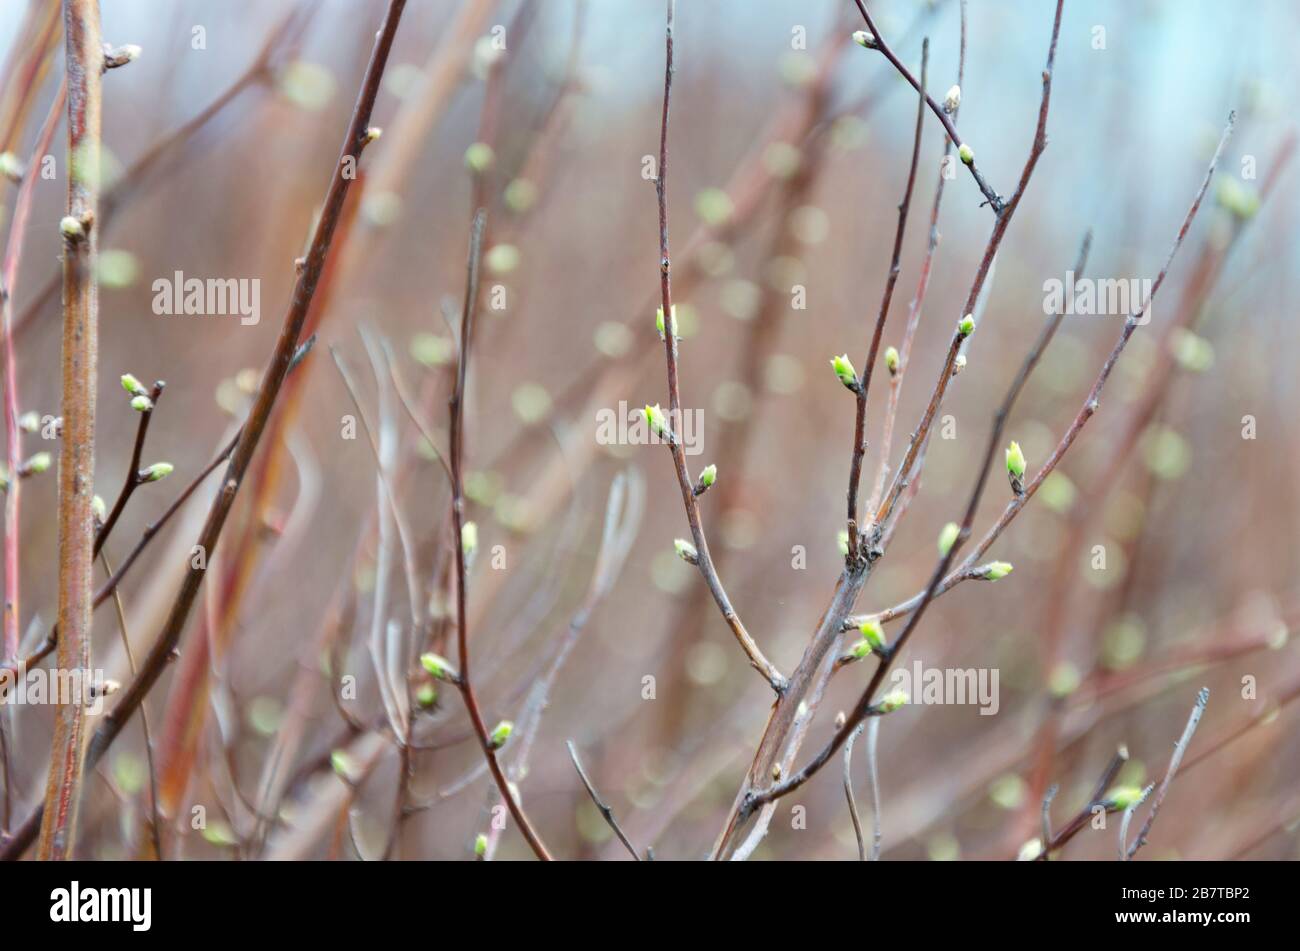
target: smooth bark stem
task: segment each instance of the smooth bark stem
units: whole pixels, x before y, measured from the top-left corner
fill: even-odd
[[[94,522],[93,517],[98,294],[95,272],[96,238],[95,225],[100,159],[102,48],[98,0],[66,0],[63,5],[66,42],[68,141],[66,164],[68,183],[68,215],[80,228],[71,235],[64,228],[62,364],[62,401],[63,431],[60,455],[58,497],[58,621],[61,633],[56,662],[61,672],[80,671],[87,678],[91,665],[91,635]],[[59,697],[45,797],[45,815],[38,845],[38,859],[68,859],[73,852],[81,787],[85,725],[84,697],[74,694]]]

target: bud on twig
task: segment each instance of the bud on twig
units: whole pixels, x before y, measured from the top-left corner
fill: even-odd
[[[870,32],[863,30],[859,30],[852,34],[853,41],[864,48],[869,49],[874,49],[878,48],[878,43],[875,36]]]
[[[1010,574],[1014,567],[1011,563],[1003,561],[995,561],[987,564],[980,569],[981,577],[990,581],[998,581]]]
[[[866,618],[859,626],[859,630],[871,650],[879,650],[885,647],[885,639],[882,625],[876,618]]]
[[[46,452],[38,452],[32,456],[20,466],[19,473],[19,477],[34,474],[41,474],[48,470],[52,464],[52,457],[50,453]]]
[[[966,314],[958,324],[958,332],[962,338],[968,337],[972,334],[975,328],[975,321],[972,314]]]
[[[661,340],[665,339],[666,330],[664,310],[661,306],[656,313],[656,328]],[[671,307],[671,331],[675,340],[679,336],[677,330],[678,326],[677,322],[676,313],[677,308],[674,303]]]
[[[943,103],[944,112],[950,115],[956,112],[960,105],[961,101],[961,91],[959,85],[954,84],[950,88],[945,96]]]
[[[513,722],[506,720],[501,720],[493,729],[489,735],[488,739],[490,748],[494,750],[499,749],[505,745],[512,733],[513,729]]]
[[[1041,839],[1037,838],[1033,838],[1023,844],[1018,853],[1017,861],[1035,861],[1043,851],[1043,845]]]
[[[959,157],[963,163],[969,166],[973,164],[974,158],[973,149],[967,144],[963,143],[959,148],[958,153]]]
[[[699,497],[712,486],[716,480],[717,470],[716,464],[710,464],[701,471],[698,482],[694,489],[694,494]]]
[[[432,684],[424,684],[416,691],[416,700],[419,707],[426,710],[432,707],[436,704],[438,697],[438,692],[436,687]]]
[[[941,555],[946,556],[952,548],[958,537],[960,532],[960,526],[955,522],[949,522],[944,526],[939,535],[938,540],[938,548]]]
[[[128,394],[134,397],[148,394],[148,390],[132,373],[125,373],[120,378],[121,384]]]
[[[34,411],[29,411],[21,415],[19,422],[19,427],[25,432],[30,433],[34,433],[38,431],[40,427],[40,415]]]
[[[455,681],[458,676],[451,664],[443,657],[437,654],[429,652],[421,655],[420,662],[425,671],[440,680]]]
[[[877,706],[879,713],[883,715],[891,713],[910,702],[910,697],[907,691],[900,688],[896,688],[887,693],[881,700]]]
[[[856,393],[860,390],[861,386],[857,376],[856,371],[846,353],[832,358],[830,362],[836,375],[845,387]]]
[[[482,859],[486,856],[488,841],[486,834],[481,833],[476,836],[474,844],[474,854],[478,859]]]
[[[23,163],[11,152],[7,151],[0,154],[0,176],[7,178],[15,184],[21,183],[24,175]]]
[[[156,482],[165,478],[173,472],[174,468],[173,464],[166,462],[160,462],[151,465],[140,471],[139,476],[141,482]]]
[[[698,565],[698,551],[692,543],[684,539],[679,538],[674,540],[674,548],[678,556],[689,564],[694,565]]]
[[[888,346],[884,355],[884,361],[887,368],[891,375],[895,375],[898,371],[900,358],[898,350],[892,346]]]
[[[462,525],[461,538],[462,548],[466,556],[472,555],[478,545],[478,531],[476,523],[472,521],[467,521]]]
[[[78,240],[85,237],[85,231],[81,223],[76,217],[70,216],[64,216],[60,222],[60,231],[68,240]]]
[[[1026,459],[1018,442],[1012,440],[1005,453],[1006,466],[1009,480],[1014,493],[1018,496],[1023,495],[1024,491],[1023,484],[1023,477],[1026,470]]]
[[[659,404],[652,405],[647,404],[644,409],[644,417],[651,431],[662,436],[671,443],[674,438]]]
[[[154,404],[148,396],[142,395],[131,398],[130,405],[133,410],[143,413],[152,411]]]

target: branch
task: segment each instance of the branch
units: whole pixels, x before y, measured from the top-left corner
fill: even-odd
[[[1198,693],[1197,698],[1182,735],[1176,745],[1164,778],[1158,790],[1149,815],[1137,834],[1136,839],[1128,849],[1125,859],[1131,859],[1136,852],[1146,843],[1148,834],[1163,803],[1165,797],[1202,717],[1209,698],[1209,689],[1204,687]]]
[[[859,550],[857,526],[858,500],[862,463],[866,448],[865,431],[867,398],[891,301],[900,270],[900,262],[908,214],[915,183],[920,151],[929,50],[928,37],[922,45],[921,77],[912,153],[904,195],[898,207],[898,219],[890,266],[885,283],[877,318],[862,375],[855,390],[856,400],[856,415],[847,498],[847,522],[849,557],[871,556]],[[868,539],[865,544],[875,546],[876,539]]]
[[[63,287],[62,401],[63,433],[60,453],[58,507],[59,590],[58,623],[63,632],[58,649],[59,667],[65,672],[90,670],[93,567],[95,412],[98,352],[98,287],[95,273],[97,242],[95,219],[98,200],[100,158],[102,51],[98,0],[64,0],[68,118],[68,213],[60,226],[64,236]],[[83,767],[85,715],[83,697],[61,697],[57,706],[45,796],[45,813],[37,855],[42,860],[68,859],[74,851]]]
[[[925,93],[924,87],[885,43],[878,29],[861,0],[854,0],[873,37],[872,48],[878,49],[895,68],[922,96],[925,102],[942,124],[949,139],[960,150],[964,144],[957,131],[954,120],[945,113],[942,106]],[[998,217],[1002,215],[1011,203],[1003,201],[977,169],[972,152],[970,161],[963,160],[990,206]],[[1059,3],[1057,22],[1059,30]]]
[[[665,434],[675,467],[696,552],[695,561],[720,611],[752,665],[779,695],[785,690],[787,682],[754,641],[731,604],[710,556],[693,481],[687,468],[684,449],[678,438],[670,432]],[[670,424],[682,418],[671,285],[671,273],[666,196],[667,192],[667,141],[673,73],[673,24],[675,0],[667,0],[665,80],[660,136],[659,166],[656,187],[658,202],[661,298],[665,329],[663,334],[667,364]]]
[[[570,739],[565,742],[572,762],[588,794],[607,823],[636,862],[641,860],[636,850],[618,823],[613,814],[612,808],[603,801],[587,775],[578,757],[573,741]]]
[[[358,153],[376,137],[370,134],[369,119],[406,0],[390,0],[382,28],[378,31],[368,66],[306,257],[298,271],[293,294],[274,351],[249,414],[232,453],[221,488],[212,505],[196,545],[206,553],[202,568],[191,564],[161,630],[141,668],[112,711],[106,715],[86,750],[85,763],[92,768],[97,764],[168,665],[186,623],[242,481],[270,417],[284,379],[298,350],[298,340],[308,313],[353,176],[349,172]],[[24,850],[42,810],[38,809],[0,852],[0,857],[12,857]]]
[[[496,752],[501,743],[493,741],[484,722],[476,695],[471,683],[467,624],[466,569],[463,508],[463,406],[472,328],[472,318],[477,301],[483,234],[487,214],[481,208],[476,214],[472,224],[467,267],[467,286],[459,336],[460,350],[455,388],[450,400],[450,429],[449,446],[452,498],[452,518],[456,584],[458,664],[459,670],[455,682],[462,694],[472,725],[498,789],[529,845],[540,860],[549,861],[553,857],[532,826],[502,768]]]

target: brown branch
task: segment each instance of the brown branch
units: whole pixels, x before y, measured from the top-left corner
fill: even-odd
[[[1126,858],[1131,860],[1133,856],[1147,841],[1147,837],[1190,742],[1196,731],[1208,701],[1209,689],[1204,687],[1198,693],[1197,698],[1183,733],[1176,745],[1163,780],[1158,789],[1149,814],[1132,845],[1127,847]]]
[[[458,672],[455,682],[459,688],[489,769],[500,792],[522,833],[538,859],[549,862],[553,858],[524,811],[499,762],[496,745],[490,738],[470,677],[470,657],[468,644],[466,583],[467,579],[464,538],[463,459],[463,407],[472,329],[472,318],[477,303],[482,244],[486,214],[481,208],[474,216],[469,246],[466,293],[460,328],[460,349],[455,387],[449,402],[450,416],[449,450],[452,491],[451,502],[456,589]]]
[[[925,102],[942,124],[949,139],[959,150],[964,144],[957,131],[954,118],[950,118],[944,111],[942,106],[925,93],[923,81],[919,81],[898,58],[884,41],[877,27],[861,0],[854,0],[874,39],[874,48],[879,50],[909,84],[921,94]],[[1012,203],[1003,201],[978,170],[973,159],[965,164],[996,215],[1001,216]]]
[[[588,794],[605,821],[636,862],[642,860],[632,843],[619,825],[613,814],[612,808],[603,801],[587,775],[579,759],[572,739],[565,741],[572,762]]]
[[[102,51],[98,0],[64,0],[68,114],[68,216],[64,218],[62,389],[63,434],[60,453],[58,522],[59,574],[58,620],[63,633],[58,646],[58,666],[65,672],[90,670],[93,561],[93,495],[97,367],[98,287],[95,271],[97,242],[95,219],[98,197],[100,156]],[[61,697],[57,707],[45,797],[45,813],[37,855],[42,860],[70,858],[74,850],[81,788],[85,723],[84,697]]]
[[[856,388],[856,414],[847,497],[847,522],[849,557],[856,558],[867,554],[859,550],[857,525],[859,492],[862,465],[866,447],[865,431],[867,399],[892,298],[899,274],[902,249],[919,160],[924,112],[925,92],[929,53],[929,41],[927,37],[922,43],[921,75],[912,154],[903,198],[898,207],[898,218],[891,260],[865,364]],[[863,540],[866,545],[875,546],[876,538]]]
[[[673,73],[673,23],[675,0],[667,0],[665,78],[660,134],[659,164],[656,185],[658,203],[661,305],[665,323],[664,342],[666,355],[669,399],[668,424],[675,425],[682,419],[677,357],[677,343],[672,305],[671,272],[667,210],[667,144]],[[750,635],[732,605],[717,573],[710,555],[692,479],[687,468],[684,448],[675,434],[666,434],[666,440],[671,452],[697,557],[695,561],[721,613],[752,665],[778,694],[784,691],[787,681],[766,657]]]
[[[298,349],[298,343],[352,179],[349,171],[357,155],[374,137],[370,134],[369,119],[406,0],[390,0],[382,28],[378,31],[367,69],[307,254],[302,263],[277,343],[229,462],[221,488],[210,510],[196,545],[205,553],[201,568],[192,561],[163,626],[138,674],[124,691],[115,708],[106,715],[87,748],[85,760],[89,767],[97,764],[167,666],[178,643],[232,505]],[[0,852],[0,857],[14,857],[30,843],[28,828],[42,814],[39,808]]]
[[[40,157],[48,152],[61,113],[66,101],[67,83],[64,79],[39,133],[16,198],[0,279],[0,306],[3,312],[4,364],[5,383],[4,408],[9,483],[5,505],[4,557],[5,561],[5,597],[3,627],[3,647],[0,651],[0,660],[7,662],[16,658],[19,650],[21,613],[20,602],[20,471],[22,456],[21,437],[18,422],[19,412],[16,364],[14,353],[12,306],[36,179],[35,166]]]

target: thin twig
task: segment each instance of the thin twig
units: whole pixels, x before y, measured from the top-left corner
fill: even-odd
[[[921,74],[913,146],[904,195],[898,207],[898,218],[890,264],[865,364],[856,388],[856,413],[847,498],[847,522],[849,557],[856,558],[864,554],[859,549],[857,520],[858,516],[858,497],[863,459],[866,451],[865,427],[868,395],[893,294],[898,278],[909,209],[915,184],[921,145],[929,51],[929,41],[927,37],[922,43]],[[864,539],[864,545],[875,546],[876,538]]]
[[[636,862],[642,860],[615,818],[611,807],[603,801],[589,778],[580,761],[573,741],[569,739],[566,744],[571,760],[588,794],[606,822]]]
[[[1126,856],[1129,860],[1147,841],[1147,837],[1189,745],[1196,731],[1208,702],[1209,690],[1204,686],[1198,693],[1197,698],[1182,735],[1176,745],[1165,775],[1159,787],[1149,815],[1138,832],[1136,839],[1128,849]]]
[[[667,365],[669,401],[668,423],[675,426],[682,417],[677,358],[677,342],[672,305],[671,272],[667,210],[667,144],[673,73],[673,25],[675,0],[667,0],[665,76],[660,138],[658,174],[655,181],[658,203],[661,305],[665,324],[664,340]],[[784,692],[786,680],[756,644],[733,607],[717,573],[710,555],[692,479],[687,468],[684,447],[674,433],[665,438],[671,452],[696,553],[696,563],[721,613],[752,665],[778,694]]]
[[[452,487],[452,518],[456,589],[457,635],[459,674],[455,681],[462,695],[473,727],[495,782],[512,815],[535,855],[544,862],[552,859],[551,854],[533,827],[500,765],[495,746],[489,736],[470,677],[466,588],[467,578],[464,537],[463,498],[463,408],[472,330],[472,319],[477,303],[483,233],[487,214],[481,208],[474,216],[469,245],[466,294],[460,329],[460,347],[455,388],[450,400],[450,431],[449,450]]]

